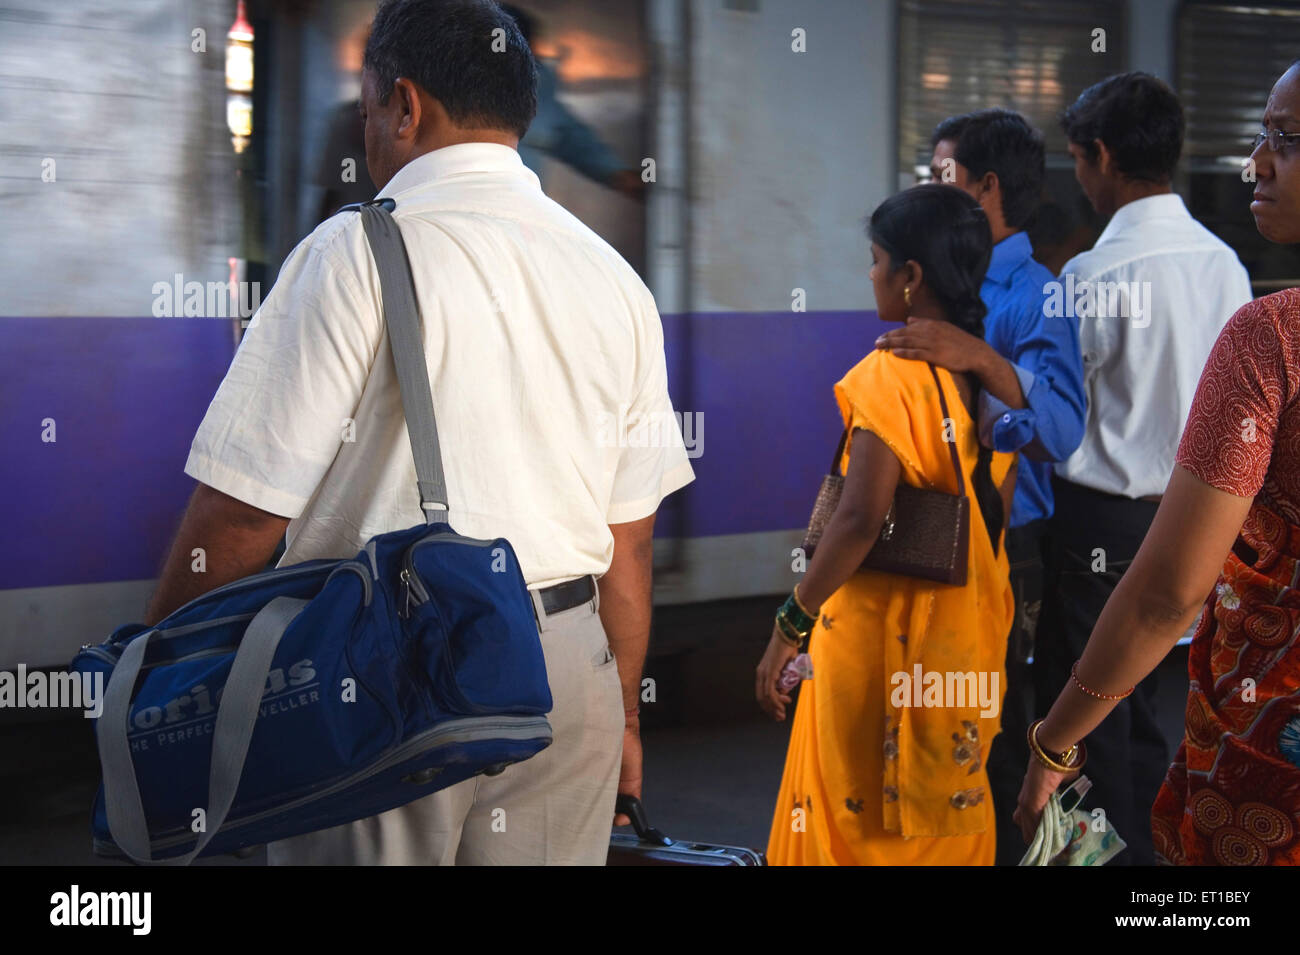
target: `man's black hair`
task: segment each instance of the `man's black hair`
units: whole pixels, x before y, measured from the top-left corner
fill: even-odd
[[[1040,199],[1045,173],[1045,148],[1042,134],[1018,113],[1007,109],[993,108],[947,118],[936,127],[931,140],[932,150],[942,140],[954,142],[954,158],[976,180],[992,170],[997,176],[1001,190],[1002,215],[1007,225],[1014,230],[1025,229],[1034,218]]]
[[[537,110],[537,67],[534,57],[515,20],[492,0],[388,0],[377,10],[365,48],[364,68],[374,73],[379,103],[386,103],[398,77],[409,79],[441,103],[454,123],[461,126],[500,129],[523,137]]]
[[[1075,102],[1064,111],[1060,122],[1069,141],[1082,148],[1090,162],[1097,158],[1096,140],[1103,142],[1114,157],[1119,172],[1129,179],[1164,184],[1171,180],[1181,152],[1185,129],[1184,111],[1178,97],[1168,85],[1156,77],[1144,72],[1130,72],[1109,77],[1083,91]]]
[[[501,3],[502,9],[514,18],[525,40],[531,45],[537,34],[538,23],[536,18],[530,13],[513,4]]]

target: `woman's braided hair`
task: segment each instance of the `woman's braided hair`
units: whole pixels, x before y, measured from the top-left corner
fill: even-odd
[[[992,237],[989,223],[977,201],[958,187],[941,184],[924,184],[903,191],[883,201],[870,216],[869,238],[889,255],[891,269],[898,270],[910,260],[921,265],[924,285],[942,306],[946,321],[983,340],[986,309],[979,292],[992,254]],[[1005,518],[1003,501],[991,476],[992,451],[981,444],[974,475],[973,490],[996,555]],[[972,392],[978,393],[979,382],[971,375]]]

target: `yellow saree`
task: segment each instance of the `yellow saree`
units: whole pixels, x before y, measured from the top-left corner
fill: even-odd
[[[967,585],[956,587],[871,571],[858,572],[825,602],[810,640],[814,678],[801,684],[786,762],[766,853],[772,865],[992,865],[995,853],[994,817],[984,766],[992,739],[999,731],[1006,641],[1014,610],[1004,549],[995,556],[978,506],[971,497]],[[937,370],[952,419],[946,426],[928,365],[876,350],[837,383],[835,392],[845,424],[877,434],[898,456],[906,484],[956,493],[959,487],[944,437],[954,438],[969,490],[978,453],[977,431],[947,370]],[[1015,456],[994,453],[992,478],[1000,487]]]

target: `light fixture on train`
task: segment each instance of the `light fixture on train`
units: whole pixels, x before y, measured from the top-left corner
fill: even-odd
[[[236,18],[227,35],[226,58],[227,122],[232,135],[232,142],[236,153],[242,153],[247,146],[252,132],[252,96],[254,73],[253,49],[254,31],[246,16],[245,0],[238,0]]]

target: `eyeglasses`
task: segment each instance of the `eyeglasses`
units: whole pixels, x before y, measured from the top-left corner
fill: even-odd
[[[1271,150],[1275,152],[1281,152],[1286,148],[1300,143],[1300,133],[1286,133],[1279,129],[1274,128],[1261,131],[1254,139],[1251,152],[1256,151],[1263,142],[1267,141]]]

